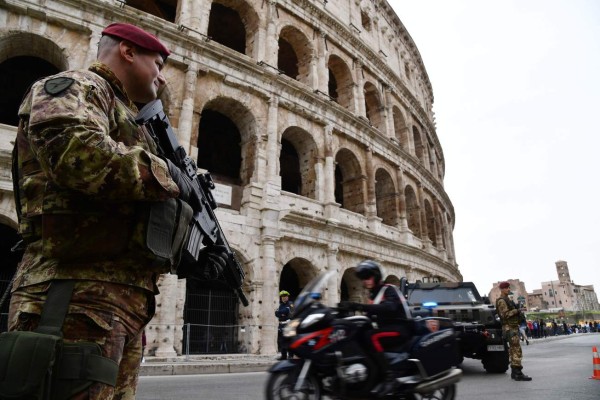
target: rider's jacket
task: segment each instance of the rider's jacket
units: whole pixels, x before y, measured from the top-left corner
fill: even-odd
[[[395,286],[387,284],[381,284],[369,290],[369,303],[362,306],[364,310],[370,318],[376,320],[380,324],[392,324],[401,320],[408,318],[409,314],[408,308],[399,291]]]

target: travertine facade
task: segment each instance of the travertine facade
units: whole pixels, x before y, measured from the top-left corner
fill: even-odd
[[[0,2],[0,73],[9,73],[10,78],[3,78],[3,93],[12,92],[6,112],[0,116],[0,215],[3,237],[13,241],[17,225],[9,168],[16,121],[14,114],[23,93],[34,79],[65,69],[85,68],[93,59],[102,28],[113,21],[132,22],[156,34],[173,52],[165,69],[168,86],[161,96],[181,143],[216,180],[220,205],[217,215],[246,272],[244,291],[252,304],[235,311],[239,333],[239,348],[219,351],[245,351],[264,354],[275,353],[277,292],[285,288],[295,295],[314,275],[331,269],[338,273],[325,298],[330,302],[364,296],[351,270],[360,261],[368,257],[380,261],[391,281],[406,275],[411,281],[430,275],[442,280],[462,280],[455,258],[453,241],[454,209],[443,185],[445,163],[434,122],[432,88],[415,43],[386,1],[346,0],[189,0],[91,1],[4,0]],[[157,314],[148,332],[150,352],[162,356],[181,354],[185,308],[191,306],[191,292],[198,290],[170,275],[162,278]]]

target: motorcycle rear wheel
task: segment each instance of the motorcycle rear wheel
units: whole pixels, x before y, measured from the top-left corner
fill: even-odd
[[[456,384],[452,384],[441,388],[430,393],[424,394],[416,393],[412,393],[404,397],[407,400],[454,400],[456,395]]]
[[[316,400],[321,399],[321,389],[318,381],[314,376],[310,375],[306,377],[303,390],[299,391],[293,390],[296,383],[296,377],[293,371],[284,371],[271,373],[266,385],[266,400]]]

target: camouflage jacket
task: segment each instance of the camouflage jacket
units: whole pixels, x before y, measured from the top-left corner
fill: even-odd
[[[508,325],[514,327],[518,327],[520,319],[520,310],[515,306],[514,302],[507,297],[500,296],[496,301],[496,308],[499,315],[502,321],[503,325]]]
[[[145,220],[150,203],[179,196],[179,190],[169,174],[167,164],[156,155],[156,147],[146,131],[135,123],[136,107],[129,99],[121,83],[105,64],[95,63],[87,70],[69,71],[35,82],[19,108],[20,122],[16,142],[18,194],[20,217],[20,232],[28,245],[18,270],[13,288],[59,279],[80,279],[117,282],[155,291],[156,275],[169,271],[168,266],[158,264],[144,246]]]

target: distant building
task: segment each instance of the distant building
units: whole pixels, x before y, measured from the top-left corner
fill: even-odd
[[[527,309],[532,311],[560,309],[561,308],[565,311],[577,311],[600,310],[600,305],[596,294],[593,285],[577,285],[571,280],[568,266],[566,261],[559,260],[555,263],[557,272],[558,280],[545,282],[541,282],[542,288],[533,290],[531,293],[527,293],[524,284],[517,279],[511,279],[507,280],[511,285],[512,295],[514,302],[521,301],[526,305]],[[493,304],[500,295],[499,282],[496,282],[488,295]]]
[[[548,309],[557,308],[562,308],[566,311],[575,311],[596,310],[600,309],[600,305],[597,298],[593,285],[577,285],[571,280],[567,262],[558,260],[556,263],[557,274],[559,279],[556,281],[542,282],[542,290],[541,288],[542,301]]]

